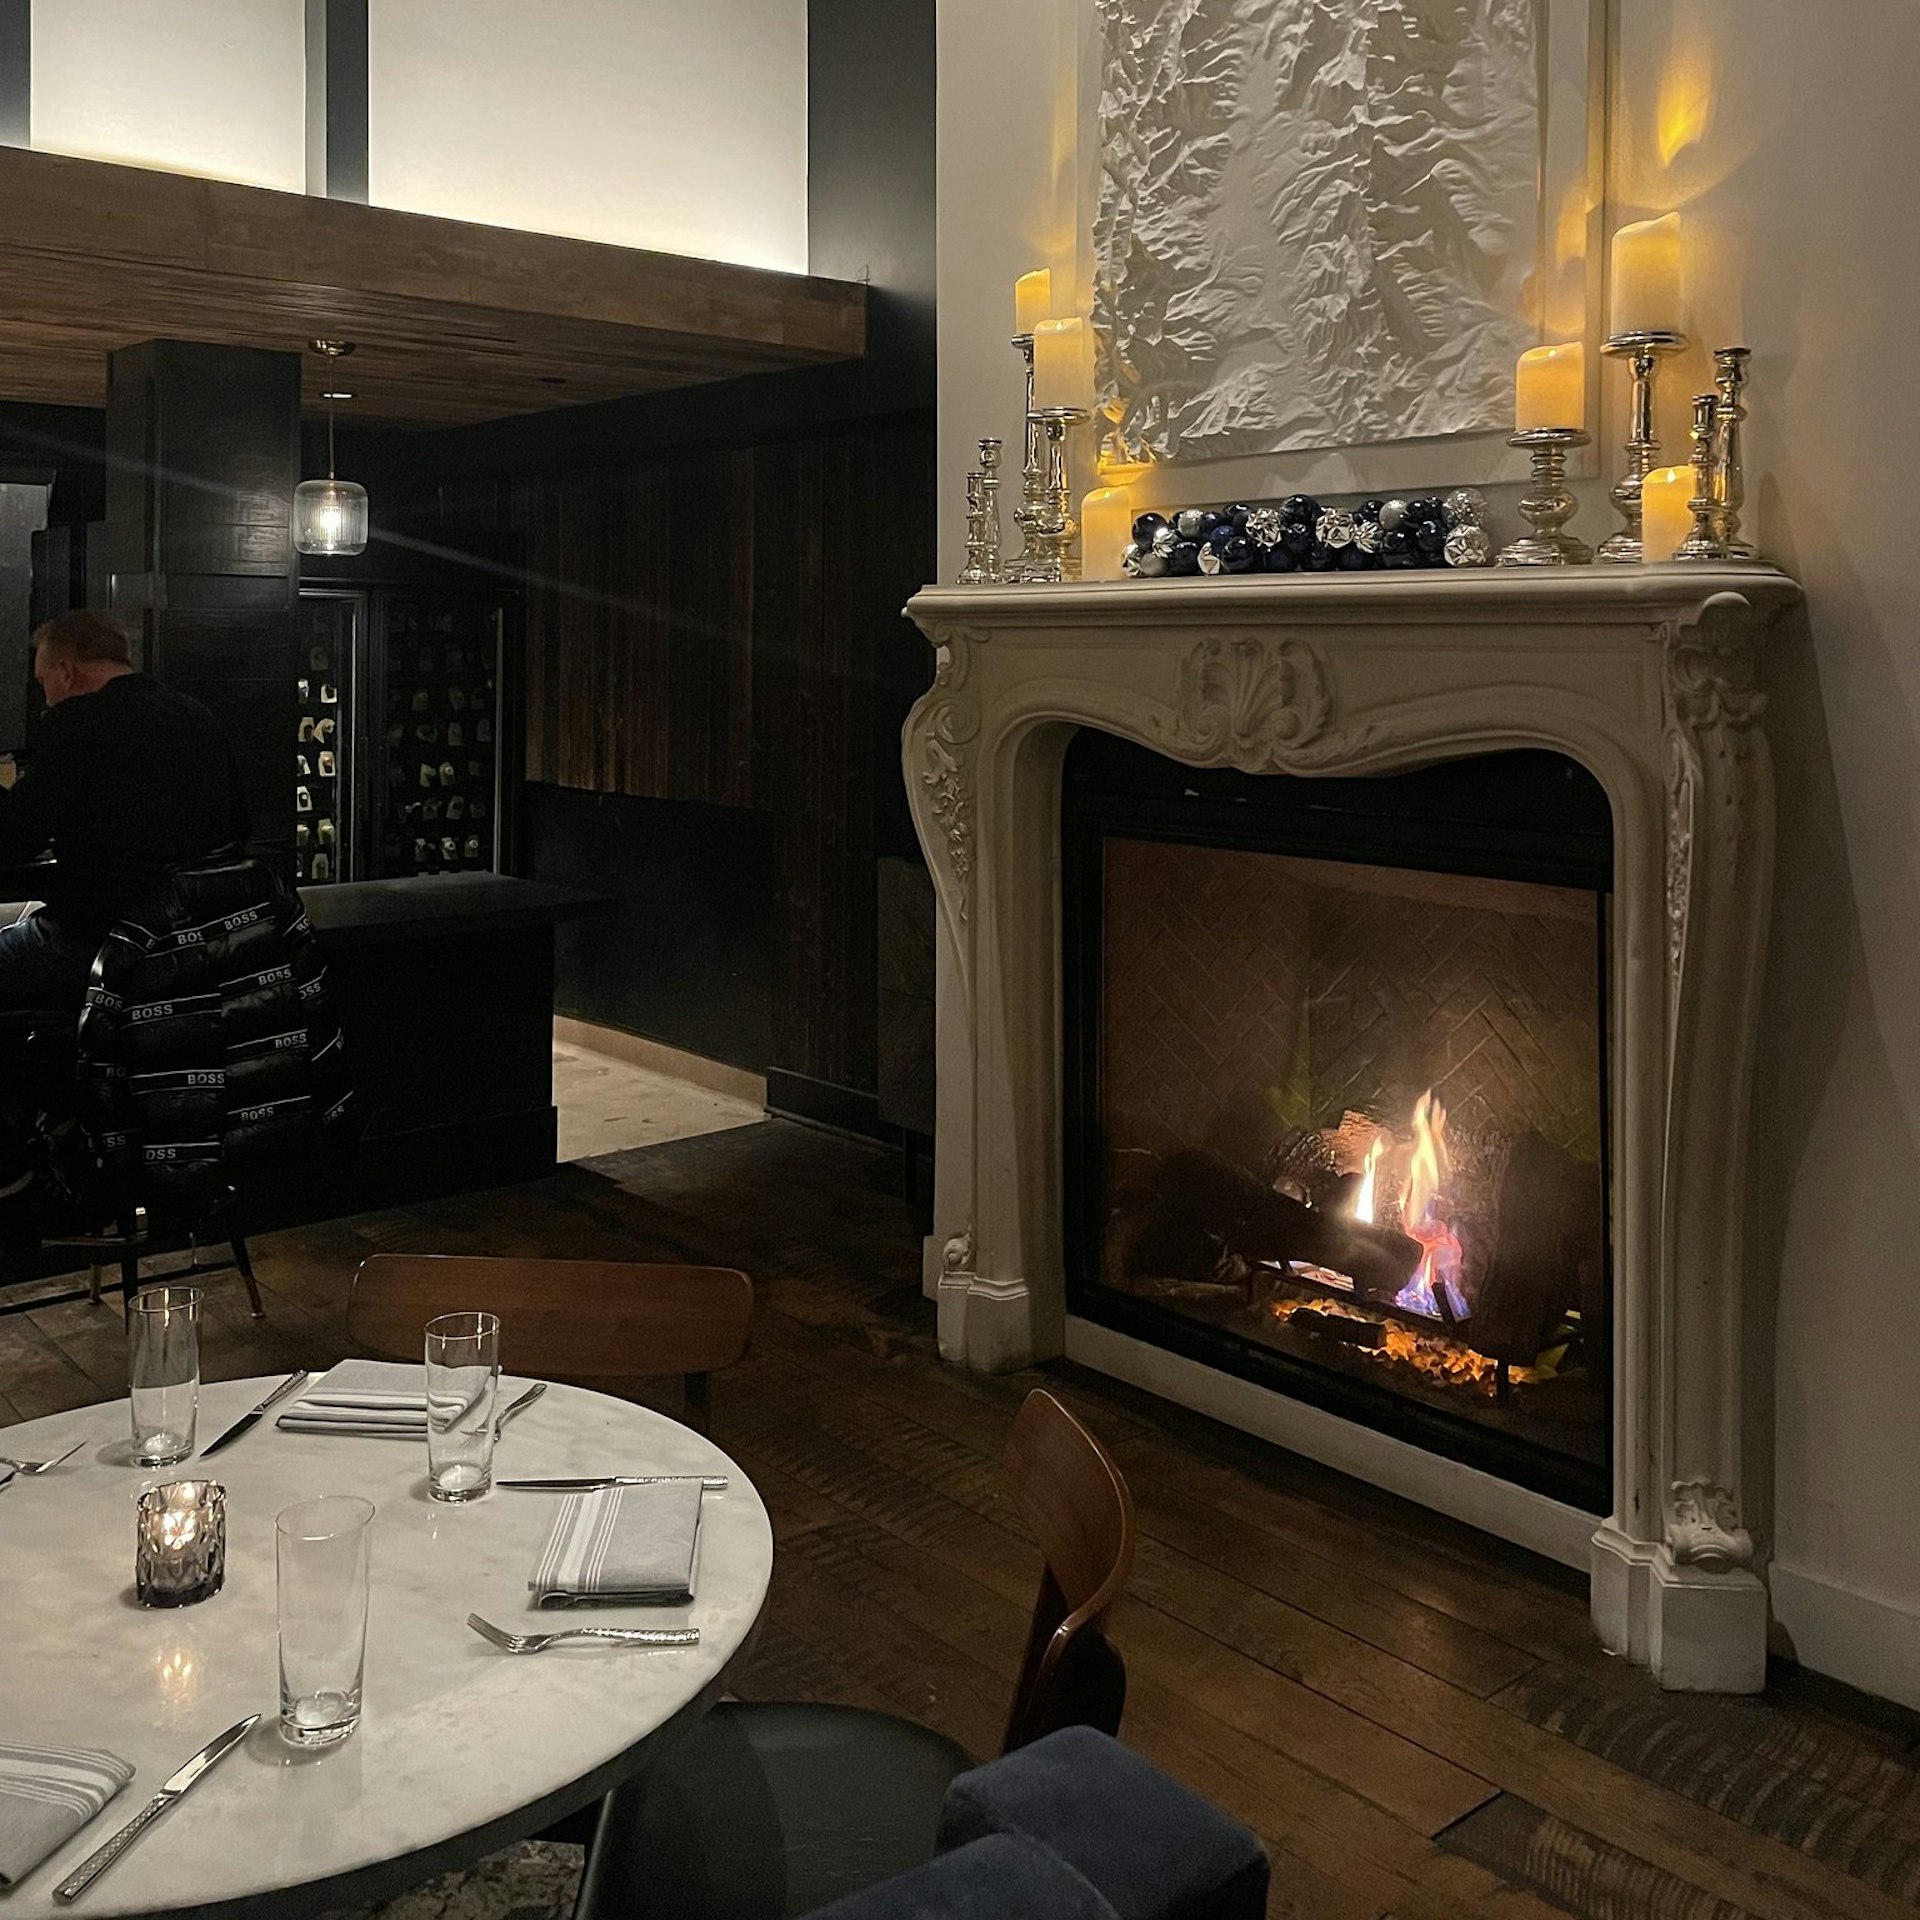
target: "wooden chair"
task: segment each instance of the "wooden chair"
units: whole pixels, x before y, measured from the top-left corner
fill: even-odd
[[[506,1371],[551,1376],[582,1383],[625,1386],[650,1377],[683,1375],[688,1423],[704,1433],[709,1429],[711,1373],[737,1362],[747,1350],[754,1305],[751,1279],[736,1269],[642,1263],[468,1256],[382,1254],[365,1259],[354,1276],[346,1313],[350,1338],[385,1358],[417,1360],[427,1322],[444,1313],[472,1310],[494,1313],[501,1321],[501,1365]]]
[[[606,1799],[584,1877],[574,1920],[782,1920],[875,1884],[930,1860],[947,1785],[975,1762],[957,1743],[914,1722],[866,1709],[810,1704],[722,1702],[645,1773]],[[1035,1389],[1015,1418],[1002,1461],[1009,1496],[1036,1536],[1045,1563],[1004,1744],[1008,1752],[1065,1725],[1085,1724],[1116,1734],[1125,1702],[1124,1664],[1104,1633],[1108,1612],[1124,1585],[1135,1552],[1131,1500],[1120,1473],[1097,1440],[1049,1393]]]

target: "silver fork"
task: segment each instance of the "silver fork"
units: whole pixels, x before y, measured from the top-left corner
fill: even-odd
[[[536,1634],[510,1633],[471,1613],[466,1623],[486,1639],[510,1654],[535,1654],[559,1642],[579,1640],[603,1640],[625,1645],[656,1647],[683,1647],[700,1644],[699,1628],[631,1628],[591,1627]]]
[[[0,1455],[0,1465],[12,1469],[14,1473],[31,1476],[42,1474],[61,1464],[78,1452],[87,1443],[83,1440],[55,1458],[38,1462],[23,1461]]]

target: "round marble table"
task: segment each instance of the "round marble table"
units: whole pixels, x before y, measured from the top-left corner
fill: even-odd
[[[711,1442],[653,1411],[558,1384],[505,1430],[495,1470],[523,1477],[613,1472],[726,1474],[729,1490],[706,1495],[695,1600],[689,1607],[596,1607],[590,1624],[699,1625],[698,1648],[654,1651],[585,1644],[517,1658],[492,1647],[464,1624],[469,1611],[521,1631],[582,1624],[581,1613],[536,1613],[526,1581],[555,1512],[557,1496],[499,1491],[458,1508],[428,1500],[424,1441],[282,1433],[268,1419],[211,1461],[155,1471],[131,1465],[125,1401],[0,1428],[0,1452],[38,1460],[85,1440],[72,1462],[0,1491],[0,1736],[18,1744],[106,1747],[138,1768],[132,1784],[83,1832],[0,1901],[0,1920],[58,1914],[299,1915],[377,1900],[539,1830],[635,1771],[662,1730],[706,1711],[760,1616],[772,1567],[772,1529],[753,1485]],[[292,1501],[325,1492],[355,1492],[377,1503],[364,1718],[352,1739],[322,1754],[295,1754],[277,1736],[274,1517]],[[226,1586],[214,1599],[182,1610],[143,1610],[132,1595],[135,1501],[145,1486],[202,1474],[229,1493]],[[51,1889],[213,1735],[257,1709],[256,1731],[70,1908],[55,1905]],[[198,1418],[203,1445],[264,1396],[273,1380],[206,1386]]]

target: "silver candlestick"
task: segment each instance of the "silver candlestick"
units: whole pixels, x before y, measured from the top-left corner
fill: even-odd
[[[1577,501],[1566,485],[1566,458],[1568,451],[1589,444],[1589,436],[1583,431],[1561,428],[1536,428],[1514,433],[1508,444],[1529,453],[1533,464],[1529,492],[1520,499],[1519,509],[1533,531],[1500,551],[1496,563],[1502,567],[1586,564],[1594,558],[1590,547],[1561,530],[1577,511]]]
[[[1743,346],[1715,350],[1717,396],[1715,461],[1714,466],[1717,509],[1714,520],[1714,536],[1725,558],[1746,560],[1755,557],[1755,547],[1740,538],[1741,510],[1744,503],[1744,437],[1742,428],[1748,412],[1743,398],[1751,350]]]
[[[1044,561],[1035,542],[1035,529],[1044,507],[1045,479],[1043,436],[1035,414],[1035,335],[1028,333],[1015,336],[1011,343],[1024,361],[1026,434],[1022,500],[1012,517],[1022,534],[1022,550],[1004,566],[1002,577],[1008,584],[1044,578],[1028,570]]]
[[[1694,520],[1692,534],[1678,547],[1673,558],[1685,562],[1718,562],[1728,557],[1716,530],[1720,509],[1718,478],[1719,440],[1719,397],[1716,392],[1695,396],[1690,434],[1693,495],[1688,504]]]
[[[1056,408],[1035,409],[1029,416],[1030,426],[1036,427],[1042,440],[1044,481],[1038,514],[1028,531],[1028,551],[1021,578],[1032,584],[1056,584],[1079,578],[1079,558],[1070,551],[1079,526],[1070,513],[1071,498],[1065,440],[1067,428],[1091,418],[1085,408]]]
[[[1644,558],[1642,499],[1645,478],[1656,467],[1659,444],[1656,431],[1655,389],[1659,360],[1682,350],[1687,344],[1686,336],[1677,332],[1646,330],[1619,333],[1606,340],[1601,350],[1607,357],[1627,360],[1632,377],[1630,427],[1626,450],[1628,463],[1626,473],[1612,491],[1611,497],[1625,524],[1600,545],[1596,558],[1604,563],[1639,564]]]
[[[997,496],[1000,484],[998,471],[1003,445],[998,437],[983,437],[979,442],[981,467],[967,475],[967,560],[958,580],[961,585],[997,584],[1001,579],[1001,526]]]

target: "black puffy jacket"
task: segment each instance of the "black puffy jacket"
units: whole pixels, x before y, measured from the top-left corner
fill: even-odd
[[[345,1121],[351,1102],[342,1039],[312,927],[296,895],[257,860],[218,856],[174,872],[147,902],[111,930],[97,960],[78,1029],[80,1117],[93,1165],[86,1183],[98,1197],[178,1214],[204,1208],[249,1174],[299,1158]]]

